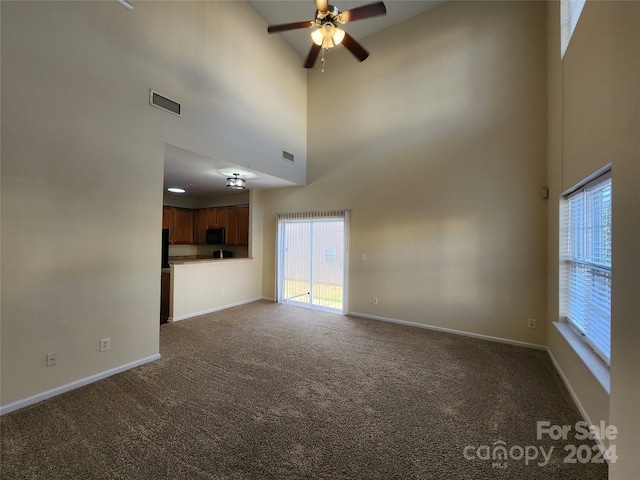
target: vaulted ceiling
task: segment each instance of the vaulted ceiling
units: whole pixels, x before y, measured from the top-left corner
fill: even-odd
[[[293,186],[290,182],[255,171],[248,171],[228,163],[222,163],[200,155],[167,145],[165,149],[165,189],[170,186],[188,186],[184,197],[193,198],[205,198],[231,194],[239,192],[226,188],[226,177],[236,172],[246,179],[248,189],[269,189]],[[366,48],[366,37],[420,14],[443,3],[446,0],[384,0],[387,11],[386,15],[349,23],[343,28]],[[266,39],[268,25],[310,20],[315,18],[315,0],[249,0],[247,3],[264,19],[264,34]],[[274,34],[279,35],[300,55],[300,69],[311,45],[310,29],[304,29]],[[341,12],[370,3],[376,0],[330,0]]]

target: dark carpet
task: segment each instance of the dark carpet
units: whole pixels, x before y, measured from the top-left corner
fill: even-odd
[[[607,466],[603,463],[566,463],[566,444],[594,444],[572,439],[554,441],[545,435],[537,439],[536,421],[548,421],[553,425],[573,425],[582,419],[545,352],[427,330],[287,306],[261,301],[160,327],[162,359],[1,417],[1,479],[474,479],[607,479]],[[546,462],[540,449],[549,454]]]

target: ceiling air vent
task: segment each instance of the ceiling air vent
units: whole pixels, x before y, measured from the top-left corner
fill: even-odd
[[[179,116],[181,116],[181,104],[170,99],[150,89],[150,105],[154,106],[161,109]]]
[[[294,162],[294,154],[287,152],[283,150],[282,153],[282,158],[292,163]]]

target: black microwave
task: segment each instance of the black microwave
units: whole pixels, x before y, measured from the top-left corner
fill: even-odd
[[[210,245],[223,245],[225,242],[225,228],[215,228],[213,229],[206,229],[206,243]]]

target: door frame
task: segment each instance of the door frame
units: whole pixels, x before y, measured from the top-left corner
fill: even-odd
[[[334,312],[338,311],[344,315],[348,314],[349,270],[349,210],[336,210],[332,211],[277,214],[275,257],[276,268],[275,275],[275,299],[277,303],[282,303],[282,292],[280,290],[280,283],[284,258],[280,251],[282,235],[283,223],[289,221],[310,222],[312,229],[314,221],[342,220],[344,232],[343,235],[343,245],[344,251],[342,272],[343,270],[343,283],[342,310],[319,307],[312,304],[308,305],[301,305],[309,308]],[[311,281],[310,289],[314,283]]]

